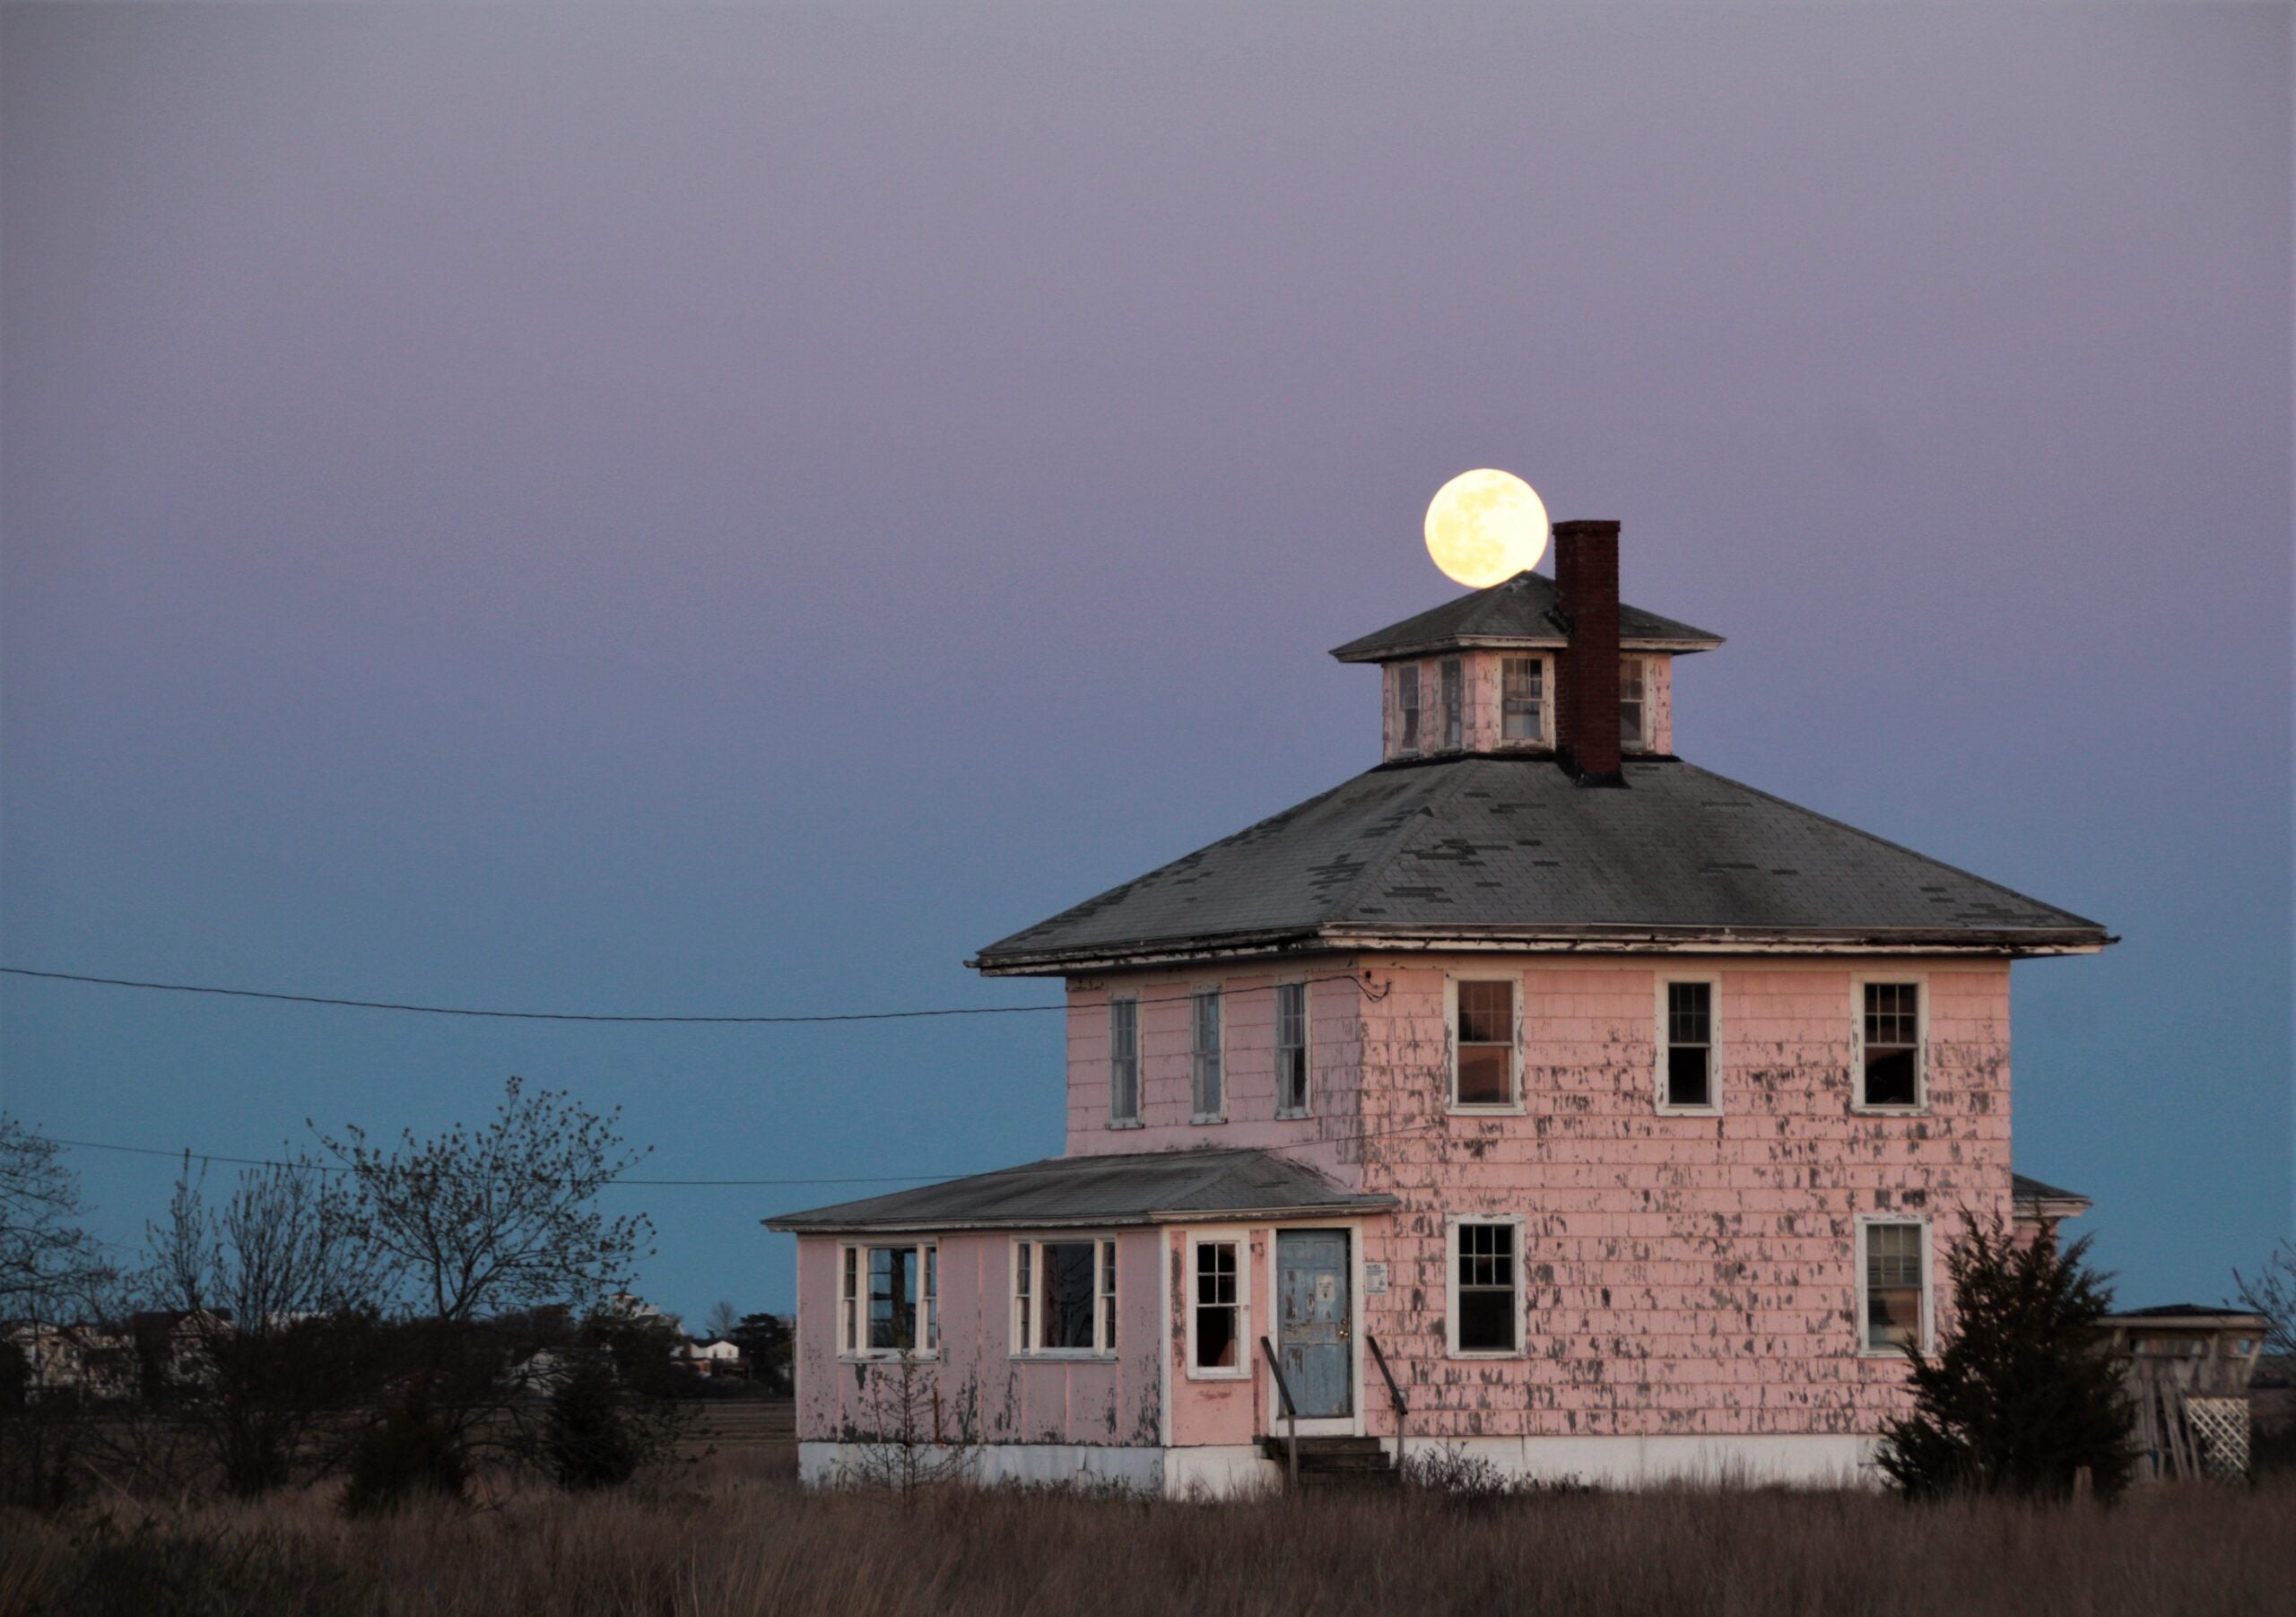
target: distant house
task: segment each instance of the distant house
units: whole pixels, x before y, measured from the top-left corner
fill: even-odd
[[[727,1377],[743,1375],[745,1369],[743,1354],[737,1345],[728,1341],[719,1339],[709,1342],[682,1341],[671,1350],[674,1363],[679,1368],[702,1377]]]
[[[1065,1155],[970,1178],[774,1217],[798,1238],[797,1415],[804,1475],[834,1477],[921,1378],[943,1435],[978,1442],[987,1476],[1104,1479],[1149,1490],[1229,1489],[1280,1475],[1271,1447],[1295,1428],[1332,1465],[1447,1443],[1518,1474],[1636,1482],[1701,1473],[1815,1480],[1860,1474],[1884,1421],[1909,1407],[1905,1348],[1937,1338],[1945,1246],[1966,1213],[2051,1224],[2083,1198],[2012,1176],[2010,969],[2019,958],[2095,953],[2112,941],[2101,926],[1707,770],[1678,755],[1674,665],[1721,637],[1618,601],[1616,523],[1558,524],[1555,578],[1526,572],[1345,644],[1334,656],[1378,671],[1378,763],[1349,781],[979,951],[984,974],[1061,978],[1067,987]]]

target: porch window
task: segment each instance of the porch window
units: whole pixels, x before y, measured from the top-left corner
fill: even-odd
[[[1416,753],[1422,746],[1422,711],[1420,670],[1417,665],[1406,665],[1398,668],[1396,673],[1398,722],[1398,752]]]
[[[1224,1099],[1222,992],[1216,988],[1196,991],[1191,996],[1192,1123],[1215,1123],[1224,1121]]]
[[[1502,741],[1526,743],[1541,741],[1544,735],[1544,659],[1535,656],[1502,658]]]
[[[1069,1239],[1015,1242],[1013,1336],[1017,1355],[1083,1356],[1113,1353],[1116,1344],[1116,1242],[1111,1239]]]
[[[1464,980],[1454,983],[1452,1104],[1457,1107],[1510,1107],[1516,1104],[1516,983],[1511,980]]]
[[[1464,711],[1463,668],[1459,658],[1446,658],[1439,664],[1444,730],[1443,745],[1446,750],[1456,751],[1463,747]]]
[[[1248,1374],[1246,1343],[1248,1334],[1243,1299],[1240,1243],[1234,1240],[1202,1240],[1195,1243],[1189,1363],[1191,1374],[1207,1376]]]
[[[1304,1117],[1309,1109],[1309,1068],[1307,987],[1304,983],[1279,984],[1275,990],[1275,1015],[1276,1110],[1280,1117]]]
[[[1861,1346],[1867,1352],[1903,1352],[1922,1347],[1926,1341],[1927,1271],[1923,1260],[1924,1226],[1918,1221],[1871,1221],[1861,1224],[1864,1300]]]
[[[1519,1321],[1522,1314],[1519,1221],[1509,1220],[1458,1220],[1452,1224],[1450,1321],[1450,1352],[1455,1355],[1512,1355],[1520,1352]]]
[[[1859,1104],[1870,1108],[1917,1108],[1921,1102],[1922,1074],[1920,985],[1916,982],[1865,982],[1859,1040],[1861,1054]]]
[[[1713,985],[1707,980],[1668,981],[1663,984],[1661,1101],[1667,1109],[1696,1111],[1716,1109],[1713,1063]]]
[[[925,1243],[893,1246],[847,1245],[839,1249],[839,1352],[853,1356],[938,1352],[937,1245]]]
[[[1645,693],[1645,662],[1639,658],[1627,658],[1622,660],[1619,683],[1622,744],[1629,749],[1639,749],[1646,745],[1648,731]]]
[[[1109,1065],[1110,1123],[1115,1126],[1136,1125],[1140,1120],[1138,1018],[1138,1000],[1135,997],[1121,997],[1109,1001]]]

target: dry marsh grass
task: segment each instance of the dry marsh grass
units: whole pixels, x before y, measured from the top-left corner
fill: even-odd
[[[2270,1613],[2296,1610],[2296,1491],[2167,1490],[2111,1509],[1976,1502],[1915,1508],[1880,1495],[1721,1491],[1528,1498],[1464,1508],[1423,1497],[1307,1497],[1214,1505],[1011,1492],[952,1492],[909,1500],[860,1494],[814,1495],[718,1464],[675,1489],[587,1498],[515,1491],[486,1509],[428,1509],[381,1521],[347,1522],[318,1494],[164,1511],[141,1507],[0,1519],[0,1617],[53,1613],[117,1617],[469,1617],[750,1614],[1129,1614],[1572,1613],[1578,1617],[1663,1613],[1951,1613],[1960,1617]]]

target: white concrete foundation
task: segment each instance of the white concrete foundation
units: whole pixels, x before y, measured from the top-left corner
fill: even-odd
[[[1626,1490],[1670,1483],[1708,1486],[1780,1484],[1822,1488],[1876,1486],[1873,1439],[1851,1436],[1648,1437],[1410,1439],[1404,1452],[1409,1456],[1451,1448],[1488,1463],[1509,1476]],[[1255,1446],[1158,1447],[1041,1444],[984,1444],[973,1451],[970,1476],[980,1484],[1115,1486],[1170,1498],[1231,1498],[1281,1487],[1283,1469]],[[866,1445],[809,1441],[799,1444],[799,1478],[807,1486],[835,1486],[858,1475]]]

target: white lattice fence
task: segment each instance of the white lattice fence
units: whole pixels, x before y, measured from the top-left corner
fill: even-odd
[[[2200,1468],[2208,1477],[2235,1481],[2246,1474],[2249,1454],[2249,1411],[2245,1398],[2187,1397],[2183,1402],[2189,1428],[2200,1450]]]

